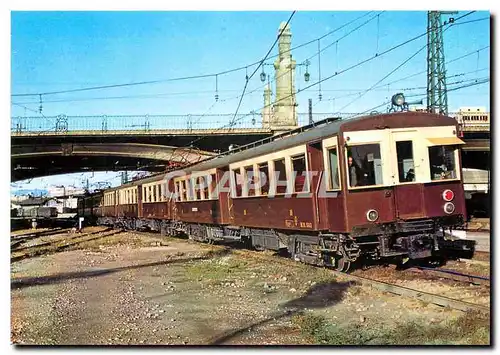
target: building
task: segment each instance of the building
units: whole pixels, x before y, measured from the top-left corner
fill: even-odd
[[[85,194],[85,189],[79,188],[72,186],[52,186],[48,188],[48,197],[53,198],[49,203],[47,207],[56,207],[59,213],[68,213],[75,212],[77,207],[77,197]]]
[[[490,130],[490,113],[486,111],[486,107],[461,107],[455,115],[453,115],[461,126],[463,131],[485,132]]]

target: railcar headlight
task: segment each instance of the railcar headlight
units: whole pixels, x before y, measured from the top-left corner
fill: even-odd
[[[454,212],[455,210],[455,205],[453,203],[449,202],[448,202],[444,205],[444,209],[443,207],[445,213],[450,214]]]
[[[373,210],[369,210],[366,214],[366,217],[368,221],[373,222],[377,220],[378,218],[378,213],[377,211],[372,209]]]

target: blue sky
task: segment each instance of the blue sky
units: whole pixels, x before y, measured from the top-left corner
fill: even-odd
[[[187,76],[216,73],[256,62],[264,56],[276,38],[279,23],[288,19],[291,12],[12,12],[12,26],[11,57],[12,71],[11,89],[13,94],[26,93],[33,94],[94,86],[166,79]],[[210,78],[43,96],[43,112],[44,116],[67,115],[161,115],[207,114],[201,120],[215,128],[225,123],[209,114],[234,113],[245,82],[245,70],[218,76],[219,103],[215,103],[215,78]],[[326,12],[298,11],[291,21],[292,47],[314,39],[363,15],[359,20],[320,41],[321,48],[332,45],[321,54],[321,74],[324,78],[420,34],[426,32],[427,12],[413,12]],[[315,113],[350,112],[362,112],[385,102],[393,94],[399,91],[416,98],[425,97],[426,73],[389,85],[383,85],[417,72],[426,70],[426,53],[425,49],[381,83],[382,88],[371,90],[355,101],[357,95],[345,96],[369,88],[425,45],[427,40],[425,36],[420,39],[322,83],[322,101],[318,100],[319,86],[298,93],[299,112],[307,112],[307,98],[313,98]],[[448,61],[470,53],[474,54],[447,65],[449,87],[459,86],[478,78],[489,78],[490,48],[474,53],[490,44],[490,24],[487,20],[452,27],[445,32],[445,54]],[[448,93],[449,110],[454,111],[463,106],[484,106],[489,110],[490,92],[488,83]],[[263,103],[259,71],[250,82],[246,92],[255,91],[244,97],[239,112],[245,114],[261,108]],[[13,97],[11,101],[27,108],[11,105],[11,116],[37,116],[39,96],[27,97]],[[291,52],[298,64],[317,52],[317,41]],[[310,84],[318,80],[318,56],[314,56],[309,67]],[[488,17],[490,13],[478,11],[457,22],[462,22]],[[298,67],[296,88],[304,88],[306,84],[303,79],[304,67]],[[338,51],[333,43],[369,19],[373,19],[338,42]],[[46,127],[51,124],[41,117],[40,126]],[[171,123],[184,124],[179,117]],[[35,178],[29,186],[39,187]],[[266,72],[272,76],[271,67],[265,66]],[[467,13],[462,10],[455,18]],[[111,99],[123,96],[127,99]],[[255,67],[248,69],[249,75]]]

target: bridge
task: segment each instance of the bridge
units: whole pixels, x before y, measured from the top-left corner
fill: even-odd
[[[200,161],[211,156],[215,153],[228,150],[231,145],[241,146],[271,136],[275,132],[270,128],[262,128],[262,117],[253,112],[249,114],[242,114],[235,117],[231,114],[205,115],[136,115],[114,116],[71,116],[13,117],[11,121],[11,135],[12,157],[11,161],[12,181],[20,180],[43,176],[75,172],[139,170],[156,172],[163,171],[170,164]],[[489,136],[489,122],[470,122],[460,116],[458,120],[462,128],[463,138],[466,142],[463,155],[464,167],[483,169],[489,156],[490,143]],[[330,116],[351,117],[359,114],[353,113],[335,114],[319,113],[312,116],[316,122]],[[298,113],[299,126],[307,124],[310,116],[304,113]]]

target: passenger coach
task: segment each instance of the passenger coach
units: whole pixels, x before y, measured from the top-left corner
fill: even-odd
[[[330,119],[245,146],[183,169],[137,181],[104,192],[104,206],[100,223],[120,223],[129,228],[149,227],[170,234],[187,234],[191,239],[207,242],[227,240],[240,241],[260,249],[287,250],[295,260],[347,270],[352,262],[358,259],[407,258],[418,259],[457,253],[463,257],[472,257],[475,242],[460,240],[448,240],[446,230],[462,226],[466,217],[464,193],[461,179],[460,146],[465,143],[457,137],[457,123],[453,118],[427,113],[404,112],[360,117],[347,120]]]

